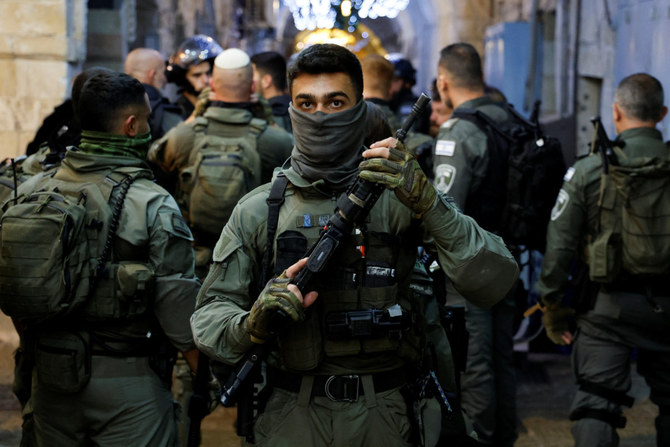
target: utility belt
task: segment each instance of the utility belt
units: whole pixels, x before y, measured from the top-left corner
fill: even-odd
[[[91,352],[91,355],[99,356],[118,357],[149,357],[155,352],[155,345],[142,341],[131,342],[129,341],[105,341],[92,335],[90,348]]]
[[[364,395],[363,378],[365,374],[350,374],[346,375],[320,375],[314,376],[311,391],[311,397],[326,397],[335,402],[357,402],[359,397]],[[401,369],[394,370],[371,374],[374,392],[378,393],[401,387],[407,383],[406,371]],[[294,393],[298,393],[305,378],[310,376],[291,373],[274,368],[268,368],[269,383],[273,386]]]
[[[670,296],[670,285],[668,284],[667,277],[655,276],[653,277],[628,277],[609,283],[602,284],[602,291],[609,293],[613,293],[620,292],[636,294],[655,297],[665,297]]]
[[[348,340],[358,338],[374,338],[387,337],[392,340],[398,340],[402,337],[402,332],[410,327],[409,315],[403,312],[402,308],[397,303],[386,310],[375,309],[331,312],[326,315],[326,326],[325,330],[327,338],[334,340]]]

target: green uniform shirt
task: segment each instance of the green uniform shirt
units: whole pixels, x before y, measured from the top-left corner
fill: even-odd
[[[587,243],[596,235],[598,223],[598,202],[600,194],[600,182],[602,170],[602,161],[599,154],[591,154],[575,163],[565,174],[562,188],[559,192],[548,227],[546,252],[540,278],[536,286],[545,304],[549,303],[560,302],[565,292],[570,272],[572,259],[576,254],[588,262],[588,257],[585,251]],[[640,157],[649,158],[670,159],[670,150],[663,142],[661,133],[654,128],[643,128],[627,129],[619,135],[618,139],[625,142],[623,148],[614,148],[620,166],[630,165],[632,160]]]
[[[466,210],[468,205],[467,200],[471,193],[477,190],[487,173],[489,160],[489,156],[487,148],[487,136],[471,121],[458,118],[452,118],[442,124],[436,141],[434,164],[434,182],[437,189],[452,196],[462,210]],[[497,122],[502,122],[508,119],[507,113],[488,96],[478,98],[467,101],[455,109],[467,108],[480,110]]]
[[[249,310],[257,296],[250,296],[249,290],[258,283],[266,246],[268,209],[266,202],[271,185],[264,185],[249,194],[238,204],[223,231],[214,251],[214,263],[198,297],[196,311],[191,319],[196,345],[208,355],[230,364],[238,362],[252,345],[245,323]],[[392,192],[386,190],[369,215],[368,230],[392,235],[401,240],[412,239],[437,252],[442,266],[464,296],[481,306],[489,307],[501,299],[518,276],[518,267],[500,238],[483,230],[470,218],[457,211],[443,196],[439,196],[434,205],[424,216],[420,225],[413,224],[412,211],[399,202]],[[291,183],[285,195],[285,202],[280,209],[278,235],[289,230],[298,230],[307,235],[308,247],[318,238],[323,219],[327,220],[335,209],[337,196],[323,189],[323,182],[308,183],[290,168],[284,171]],[[347,371],[366,372],[390,369],[401,366],[403,361],[395,353],[385,352],[371,360],[369,355],[354,355],[324,359],[315,369],[315,374],[341,374]],[[416,245],[398,248],[397,271],[397,300],[407,295],[409,288],[409,279],[416,257]],[[355,288],[348,299],[356,306]],[[307,333],[301,340],[310,343]],[[317,300],[326,300],[325,292]]]

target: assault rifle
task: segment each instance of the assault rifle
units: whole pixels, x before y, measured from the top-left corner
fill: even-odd
[[[614,152],[614,145],[612,140],[610,140],[603,126],[600,116],[595,116],[590,120],[594,127],[594,133],[591,145],[591,152],[594,153],[598,152],[601,157],[603,165],[603,172],[608,175],[609,172],[609,165],[618,165],[618,161]]]
[[[319,239],[306,253],[308,259],[306,265],[291,282],[304,294],[313,289],[311,283],[314,276],[320,272],[324,271],[328,263],[335,253],[341,241],[350,234],[355,226],[364,222],[370,211],[384,190],[384,186],[358,178],[354,184],[337,199],[337,208],[321,232]],[[228,407],[233,406],[240,391],[246,384],[262,361],[268,356],[272,349],[272,343],[254,345],[246,355],[239,368],[228,380],[223,386],[221,401],[222,405]],[[395,137],[402,142],[408,131],[430,101],[428,95],[422,94],[414,105],[410,114],[403,123],[401,128],[396,131]],[[270,330],[274,335],[281,333],[290,323],[289,317],[281,312],[277,312],[271,321]],[[243,436],[239,428],[248,424],[238,410],[238,435]]]

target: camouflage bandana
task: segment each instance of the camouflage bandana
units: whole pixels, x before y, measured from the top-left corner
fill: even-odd
[[[81,137],[80,150],[85,153],[109,156],[134,157],[142,160],[146,159],[147,154],[151,141],[152,141],[150,131],[140,134],[135,137],[130,137],[102,132],[90,131],[82,131]]]

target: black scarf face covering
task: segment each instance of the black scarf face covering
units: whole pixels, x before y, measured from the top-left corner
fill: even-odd
[[[358,174],[358,166],[361,160],[362,147],[366,129],[365,128],[367,106],[366,102],[361,100],[353,107],[344,111],[330,114],[318,111],[312,114],[297,110],[291,102],[289,106],[289,114],[292,122],[295,145],[291,155],[291,165],[302,177],[311,182],[323,179],[327,186],[334,190],[341,190],[346,188],[355,178]]]

